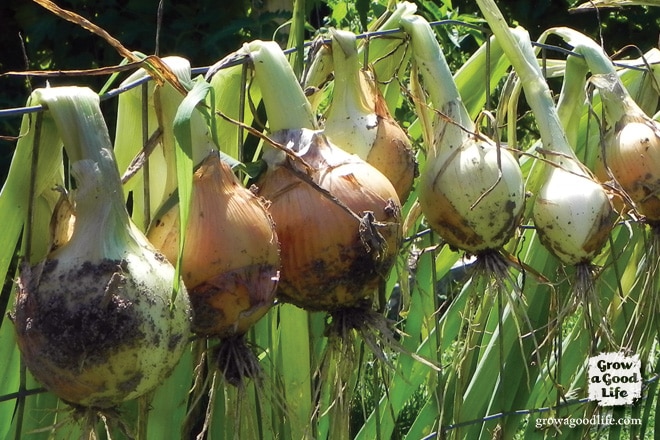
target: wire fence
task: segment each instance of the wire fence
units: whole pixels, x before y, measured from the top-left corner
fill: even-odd
[[[442,427],[442,432],[446,432],[468,426],[495,420],[511,416],[525,416],[553,412],[563,408],[574,406],[587,404],[593,401],[588,398],[582,398],[567,400],[557,405],[528,409],[515,410],[488,415],[482,418],[460,422]],[[643,381],[642,384],[644,389],[660,380],[660,376],[656,375]],[[431,440],[438,437],[439,433],[435,432],[423,438],[422,440]]]
[[[546,72],[547,53],[552,52],[566,56],[575,56],[584,59],[583,55],[566,48],[554,45],[537,42],[532,42],[533,45],[541,50],[541,56],[542,70]],[[147,76],[135,81],[110,90],[100,95],[100,100],[105,101],[114,98],[125,92],[152,80],[151,76]],[[462,21],[449,19],[430,22],[431,27],[456,25],[482,32],[486,40],[490,34],[490,30],[485,27]],[[0,109],[0,118],[6,118],[19,117],[26,114],[39,112],[43,110],[43,106],[37,105],[3,109]],[[368,32],[355,35],[359,39],[366,40],[386,37],[403,33],[400,29]],[[649,63],[639,66],[614,62],[615,66],[625,68],[649,72],[651,67]],[[223,64],[221,68],[228,68],[249,62],[247,57],[237,57],[233,60]],[[192,75],[202,75],[208,72],[211,66],[195,67],[191,70]],[[306,48],[318,43],[318,39],[304,43]],[[285,54],[290,54],[296,51],[296,47],[284,50]],[[322,39],[323,44],[330,44],[331,40]],[[58,76],[57,72],[51,72],[49,76]],[[485,74],[488,78],[491,74],[487,69]],[[61,72],[63,77],[67,72]],[[111,67],[108,71],[114,71]]]

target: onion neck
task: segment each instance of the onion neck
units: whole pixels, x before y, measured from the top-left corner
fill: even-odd
[[[258,40],[246,44],[244,48],[252,61],[255,72],[255,79],[259,85],[269,124],[270,131],[274,132],[286,129],[308,128],[312,129],[316,128],[316,119],[311,107],[298,81],[292,68],[280,47],[274,42],[266,42]]]
[[[564,27],[551,28],[547,33],[560,36],[568,44],[573,47],[573,51],[582,56],[592,74],[591,82],[599,91],[607,117],[613,125],[627,117],[637,118],[644,117],[644,113],[634,101],[622,83],[611,60],[600,46],[589,37],[573,29]]]
[[[535,116],[547,159],[572,172],[582,175],[588,174],[577,158],[567,138],[550,91],[546,82],[531,44],[529,35],[525,29],[519,27],[513,29],[509,27],[497,6],[493,0],[477,0],[478,6],[515,70],[520,78],[527,102]]]
[[[628,121],[641,120],[647,119],[647,115],[643,111],[632,98],[616,73],[592,75],[590,82],[598,89],[606,115],[611,125],[622,124]]]
[[[411,36],[412,53],[419,72],[424,80],[424,86],[435,109],[442,111],[447,108],[455,108],[456,113],[449,115],[458,123],[469,131],[474,131],[474,125],[463,103],[451,72],[441,48],[429,23],[422,17],[415,15],[404,15],[400,21],[401,27]]]
[[[89,260],[96,260],[104,258],[119,259],[125,254],[126,246],[136,242],[133,235],[131,223],[125,204],[121,182],[106,124],[99,106],[99,96],[90,89],[81,87],[58,87],[41,89],[37,93],[39,101],[47,107],[55,122],[71,162],[72,174],[76,181],[77,188],[75,193],[76,209],[76,221],[69,248],[83,249]]]
[[[383,15],[369,27],[369,31],[377,29],[382,31],[387,30],[396,29],[400,27],[402,18],[413,15],[417,12],[417,5],[414,3],[406,1],[397,2],[395,7],[389,15]]]
[[[569,56],[566,61],[564,79],[557,105],[557,113],[569,143],[574,148],[577,144],[577,140],[582,109],[585,102],[586,96],[585,86],[588,69],[587,65],[584,60],[575,56]]]
[[[359,60],[355,34],[347,31],[332,30],[332,55],[334,75],[333,97],[331,106],[328,112],[328,119],[334,117],[339,119],[348,118],[356,114],[374,113],[374,98],[369,96],[369,90],[365,90],[361,85],[362,78],[360,72],[361,66]]]
[[[74,194],[76,205],[76,221],[69,248],[76,249],[78,254],[83,253],[88,261],[98,261],[104,259],[119,260],[125,257],[127,249],[134,248],[137,240],[132,232],[131,224],[124,203],[121,188],[111,184],[111,179],[103,173],[97,163],[91,160],[85,159],[72,164],[72,173],[78,186]]]
[[[558,27],[549,29],[543,35],[551,34],[559,36],[568,44],[574,48],[574,52],[580,54],[584,59],[588,66],[592,74],[616,74],[616,70],[612,62],[601,47],[595,41],[583,34],[573,29],[566,27]]]

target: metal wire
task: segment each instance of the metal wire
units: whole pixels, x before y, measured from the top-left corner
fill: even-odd
[[[452,430],[476,424],[499,419],[510,416],[524,416],[544,413],[571,406],[587,404],[593,401],[588,398],[576,399],[568,400],[560,404],[552,406],[529,409],[515,410],[488,415],[482,418],[456,423],[442,427],[442,432],[445,433]],[[645,387],[659,380],[660,376],[654,374],[654,376],[642,382]],[[439,434],[437,431],[422,438],[422,440],[431,440],[437,438]],[[555,417],[558,418],[566,418],[564,417]]]
[[[127,91],[139,86],[151,80],[151,76],[147,76],[140,79],[108,91],[100,96],[101,102],[112,99]],[[26,114],[39,112],[45,109],[40,105],[4,109],[0,109],[0,118],[18,117]],[[457,20],[449,20],[434,21],[429,23],[432,27],[440,26],[456,25],[480,31],[486,35],[490,35],[490,30],[485,27]],[[535,42],[531,44],[546,51],[552,51],[563,55],[584,58],[581,54],[572,51],[563,47]],[[378,37],[383,37],[403,33],[402,29],[392,29],[390,30],[368,32],[356,35],[356,39],[362,39]],[[227,68],[246,63],[248,61],[247,57],[236,57],[235,59],[223,65],[222,68]],[[205,74],[209,70],[210,66],[192,68],[191,73],[195,75]],[[640,67],[614,63],[615,66],[636,70],[647,71],[647,67]],[[293,48],[284,51],[286,55],[292,52],[296,49]],[[311,46],[314,42],[310,41],[305,43],[305,47]],[[323,43],[328,44],[332,41],[324,38]]]

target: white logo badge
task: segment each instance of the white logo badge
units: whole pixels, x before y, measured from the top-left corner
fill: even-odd
[[[605,353],[589,358],[588,366],[589,394],[590,399],[598,402],[599,406],[608,406],[629,405],[641,397],[642,382],[641,377],[641,363],[638,355],[626,356],[620,353]]]

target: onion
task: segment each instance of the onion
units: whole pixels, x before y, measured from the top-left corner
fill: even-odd
[[[125,207],[119,175],[104,120],[100,112],[98,95],[86,88],[64,87],[36,90],[39,101],[46,105],[55,120],[71,162],[71,172],[77,184],[73,197],[75,204],[75,225],[70,239],[35,266],[22,268],[18,282],[19,288],[13,316],[18,346],[28,368],[39,382],[67,402],[93,408],[110,408],[151,391],[161,383],[174,368],[188,343],[190,328],[190,309],[187,295],[183,287],[174,298],[175,270],[153,247],[131,221]]]
[[[568,160],[563,160],[549,167],[548,175],[536,197],[533,209],[533,219],[542,244],[565,264],[569,265],[588,264],[601,250],[609,235],[616,215],[609,197],[600,184],[582,170],[576,169],[572,171],[568,168]]]
[[[221,160],[217,153],[211,153],[194,174],[190,215],[186,231],[182,262],[182,276],[189,293],[193,310],[193,330],[198,334],[224,338],[243,334],[268,311],[273,304],[278,277],[279,261],[279,248],[273,222],[266,208],[266,202],[241,185],[229,166]],[[179,248],[179,207],[177,203],[156,218],[148,232],[148,238],[171,262],[176,260]]]
[[[612,62],[600,45],[585,35],[570,28],[560,27],[547,31],[562,37],[582,57],[581,62],[585,62],[592,74],[590,81],[598,90],[605,113],[608,127],[606,132],[602,150],[595,165],[595,172],[601,181],[614,180],[621,197],[615,200],[617,210],[623,208],[622,200],[636,209],[636,217],[643,216],[652,226],[660,222],[660,142],[657,137],[660,132],[658,123],[647,116],[623,85]],[[580,92],[584,101],[584,78]],[[567,81],[571,79],[567,70]]]
[[[546,177],[536,197],[533,212],[535,226],[543,244],[565,264],[587,265],[605,244],[616,217],[609,196],[603,187],[597,183],[589,170],[580,163],[569,142],[563,124],[535,55],[527,31],[522,28],[510,29],[496,5],[492,0],[477,0],[479,7],[520,78],[527,101],[536,118],[544,147],[543,151],[546,161]],[[570,100],[563,99],[565,110],[571,109]],[[563,93],[570,89],[570,95],[574,93],[572,86]],[[585,100],[577,98],[580,104]]]
[[[268,167],[257,179],[258,194],[271,202],[270,208],[281,247],[281,273],[277,294],[279,299],[311,311],[327,311],[328,318],[326,331],[329,341],[324,349],[319,374],[338,387],[337,398],[329,405],[333,408],[330,417],[339,424],[347,420],[350,385],[344,375],[332,368],[335,354],[342,359],[341,369],[348,372],[355,368],[357,358],[349,355],[355,345],[355,335],[360,334],[368,346],[378,350],[377,334],[383,335],[385,340],[394,340],[384,317],[372,309],[372,300],[377,287],[388,274],[396,258],[401,243],[400,202],[392,183],[381,173],[359,157],[348,153],[330,142],[318,127],[316,116],[284,54],[277,44],[254,41],[243,47],[241,55],[248,55],[254,70],[254,81],[261,93],[268,120],[270,142],[264,145],[263,158]],[[218,351],[218,360],[229,371],[235,369],[223,359],[230,360],[235,355]],[[348,316],[363,316],[363,320],[343,319]],[[246,365],[241,371],[252,371],[251,365]],[[336,431],[331,427],[329,437]],[[285,329],[292,327],[281,322]]]
[[[476,254],[499,249],[509,241],[519,223],[525,198],[522,174],[515,158],[508,151],[499,149],[491,140],[478,136],[469,136],[463,143],[456,145],[446,145],[450,150],[437,156],[433,162],[428,164],[420,179],[419,200],[427,221],[451,246]],[[438,139],[437,142],[445,142],[447,139]]]
[[[273,135],[273,139],[285,145],[295,158],[273,149],[263,156],[269,167],[257,183],[259,194],[272,202],[270,209],[281,245],[282,268],[278,294],[280,298],[308,310],[335,310],[369,303],[374,289],[393,264],[401,242],[400,204],[393,186],[380,172],[356,156],[347,153],[329,142],[321,132],[307,129],[281,131]]]
[[[651,224],[660,224],[660,124],[648,117],[629,95],[615,74],[593,75],[591,82],[599,89],[610,127],[606,135],[603,161],[604,167],[609,170],[616,181],[634,203],[636,209]]]
[[[577,304],[583,305],[585,325],[589,334],[596,334],[595,324],[605,337],[611,340],[611,333],[600,303],[600,298],[595,288],[595,269],[591,262],[604,246],[613,227],[616,215],[607,192],[594,178],[589,170],[580,163],[572,148],[566,128],[574,124],[571,120],[584,102],[583,77],[571,78],[574,73],[586,74],[580,64],[568,62],[558,110],[538,62],[528,32],[522,28],[510,28],[493,0],[476,0],[480,9],[519,77],[524,90],[526,99],[536,119],[544,148],[542,152],[545,157],[545,179],[537,193],[533,209],[534,223],[541,242],[565,265],[575,265],[576,272],[571,297],[573,304],[561,312],[557,319],[560,331],[564,316],[574,310]],[[584,53],[587,64],[591,57]]]
[[[254,69],[254,78],[262,95],[272,139],[278,148],[265,145],[263,157],[268,169],[257,179],[258,194],[271,202],[269,209],[275,223],[281,251],[281,274],[278,287],[278,298],[309,310],[337,310],[348,307],[369,306],[374,289],[392,266],[401,243],[400,201],[390,181],[376,169],[358,157],[329,142],[322,131],[318,131],[316,117],[284,53],[276,43],[256,40],[244,45],[239,55],[248,56]]]
[[[413,55],[417,68],[420,72],[434,108],[443,115],[433,114],[433,123],[427,124],[425,118],[419,117],[425,127],[425,140],[429,147],[426,164],[421,173],[419,184],[419,203],[428,223],[451,246],[476,255],[491,255],[501,249],[513,235],[519,223],[525,203],[525,194],[522,173],[515,156],[475,130],[475,125],[467,112],[440,47],[428,22],[420,16],[405,16],[401,21],[403,28],[411,35]],[[429,112],[426,108],[422,108],[424,96],[417,96],[419,115]]]
[[[413,181],[417,174],[417,166],[410,140],[405,132],[391,115],[371,73],[360,68],[355,34],[347,31],[333,30],[332,35],[332,51],[334,74],[334,84],[330,106],[325,116],[324,132],[330,141],[350,153],[357,155],[383,173],[393,184],[401,201],[406,200],[412,188]]]

